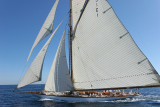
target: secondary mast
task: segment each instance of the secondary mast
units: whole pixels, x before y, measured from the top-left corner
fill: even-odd
[[[73,73],[72,60],[72,0],[70,0],[70,17],[69,15],[70,19],[70,26],[69,24],[70,30],[70,47],[69,50],[70,48],[69,53],[69,69],[71,76],[72,82],[73,80]]]

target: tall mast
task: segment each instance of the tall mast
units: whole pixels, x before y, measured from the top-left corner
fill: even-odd
[[[72,81],[73,79],[73,71],[72,67],[73,69],[72,64],[72,0],[70,0],[70,48],[69,53],[70,51],[69,56],[69,69],[71,76]]]

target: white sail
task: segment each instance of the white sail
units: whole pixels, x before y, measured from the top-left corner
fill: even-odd
[[[57,6],[59,2],[59,0],[56,0],[56,1],[50,12],[45,21],[36,39],[32,47],[27,60],[27,63],[29,59],[32,53],[32,52],[38,43],[42,40],[47,36],[52,33],[53,28],[53,24],[56,10]]]
[[[51,68],[47,81],[45,85],[45,91],[51,91],[58,92],[69,91],[73,90],[73,87],[70,75],[69,74],[67,63],[65,51],[65,30],[62,37],[62,38],[57,51],[56,54],[56,55]]]
[[[58,29],[62,23],[64,21],[62,21],[55,30],[52,34],[51,36],[40,51],[34,60],[24,76],[18,85],[17,88],[20,88],[32,83],[36,82],[41,80],[42,71],[44,59],[49,45],[53,37]]]
[[[72,25],[74,30],[74,26],[75,27],[81,13],[81,11],[84,5],[85,1],[86,0],[72,0],[72,22],[73,24]]]
[[[84,12],[78,25],[73,39],[72,45],[73,53],[72,52],[73,60],[73,82],[75,90],[94,89],[120,88],[125,87],[149,86],[160,85],[160,78],[157,72],[152,66],[146,57],[137,46],[128,32],[119,20],[114,12],[112,8],[106,0],[89,0]]]

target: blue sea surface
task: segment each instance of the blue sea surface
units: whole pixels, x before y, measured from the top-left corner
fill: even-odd
[[[51,99],[48,99],[40,98],[34,95],[25,93],[14,93],[13,90],[17,87],[14,85],[0,85],[0,107],[160,107],[160,88],[154,88],[140,89],[139,92],[143,94],[142,95],[138,97],[133,98],[129,98],[121,100],[112,101],[96,102],[82,102],[76,103],[58,102]],[[31,85],[33,86],[26,87],[23,89],[21,90],[28,90],[28,89],[37,91],[43,89],[44,85]]]

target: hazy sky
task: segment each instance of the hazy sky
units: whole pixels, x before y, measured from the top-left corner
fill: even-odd
[[[28,55],[35,39],[44,21],[53,5],[56,0],[0,0],[0,84],[17,84],[20,79],[26,71],[25,66]],[[135,41],[139,47],[149,59],[158,72],[160,73],[160,0],[108,0],[114,9],[119,18],[128,30]],[[65,26],[61,26],[61,27],[56,34],[51,43],[44,63],[43,74],[44,75],[42,84],[44,83],[50,69],[57,47]],[[54,24],[54,29],[61,21],[67,14],[69,10],[69,0],[61,0],[58,7]],[[32,55],[29,64],[33,60],[40,48],[48,38],[46,38],[37,46]],[[67,24],[69,19],[66,19],[63,25]]]

